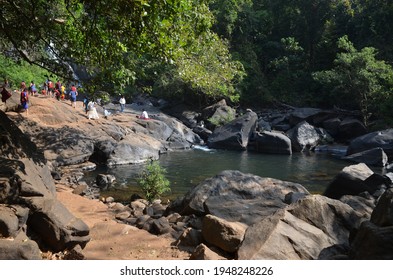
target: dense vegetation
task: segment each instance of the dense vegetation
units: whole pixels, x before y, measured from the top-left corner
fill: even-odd
[[[205,101],[225,97],[229,100],[249,105],[262,106],[278,101],[298,106],[336,107],[360,110],[366,122],[376,117],[392,118],[393,62],[393,2],[388,0],[166,0],[2,0],[2,10],[0,16],[0,47],[6,56],[15,60],[21,59],[44,68],[65,80],[73,79],[72,69],[77,69],[77,73],[88,91],[105,90],[114,95],[141,93],[182,97],[187,100]]]

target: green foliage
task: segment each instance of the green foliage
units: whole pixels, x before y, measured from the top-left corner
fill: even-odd
[[[287,38],[282,38],[279,46],[281,49],[281,55],[271,61],[269,65],[268,79],[271,89],[274,93],[275,98],[280,101],[296,105],[306,104],[306,80],[309,75],[307,71],[306,72],[307,67],[305,64],[305,55],[304,50],[296,40],[292,37]]]
[[[113,95],[137,93],[162,94],[180,96],[185,100],[209,101],[224,97],[229,100],[255,106],[263,106],[277,100],[297,105],[332,104],[333,97],[327,89],[328,83],[322,83],[323,87],[312,77],[312,73],[337,67],[338,39],[345,35],[367,56],[372,56],[388,65],[393,65],[393,1],[380,0],[370,1],[326,0],[283,0],[279,1],[265,0],[140,0],[136,1],[122,0],[14,0],[1,2],[0,25],[0,49],[7,57],[17,61],[24,60],[48,70],[63,81],[74,79],[69,65],[78,65],[85,70],[82,83],[87,93],[106,91]],[[371,94],[359,99],[350,94],[341,94],[339,101],[348,107],[360,107],[366,114],[377,113],[379,106],[374,97],[383,95],[376,85],[372,87],[380,94]],[[373,77],[364,75],[364,79],[371,81]],[[388,83],[386,79],[375,83]],[[364,86],[361,82],[353,86]]]
[[[0,70],[1,84],[4,79],[7,79],[10,84],[12,88],[16,89],[19,88],[21,82],[25,81],[28,86],[32,80],[35,82],[37,86],[44,82],[50,75],[49,72],[35,65],[29,65],[27,62],[23,61],[16,62],[13,60],[4,56],[5,55],[0,55]]]
[[[165,176],[166,170],[161,167],[157,161],[151,161],[146,167],[146,169],[142,172],[137,180],[137,182],[141,189],[145,197],[150,203],[154,200],[158,198],[163,194],[170,191],[170,184],[169,180]]]
[[[223,114],[219,116],[214,116],[208,119],[209,122],[215,127],[221,126],[226,124],[232,121],[236,118],[235,111],[228,111],[227,114]]]
[[[373,114],[378,114],[382,104],[391,96],[393,88],[393,70],[391,66],[380,60],[376,59],[377,52],[375,48],[370,47],[366,47],[358,51],[349,40],[347,36],[344,36],[338,40],[338,45],[342,52],[338,53],[332,70],[322,71],[314,73],[314,78],[326,87],[332,93],[332,99],[339,105],[349,105],[356,104],[357,108],[361,110],[365,124]]]

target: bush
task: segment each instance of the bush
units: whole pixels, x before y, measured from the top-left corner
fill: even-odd
[[[166,170],[160,166],[157,161],[151,161],[146,167],[146,169],[142,172],[137,180],[137,182],[143,192],[144,196],[150,203],[154,200],[158,198],[163,194],[171,190],[169,186],[170,184],[169,180],[165,176]]]

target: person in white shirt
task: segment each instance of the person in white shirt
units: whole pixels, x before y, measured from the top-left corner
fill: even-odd
[[[124,97],[125,96],[121,96],[120,100],[119,101],[121,110],[119,111],[122,112],[123,112],[125,107],[126,101]]]
[[[142,119],[149,119],[148,113],[144,110],[143,111],[140,116],[139,118]]]
[[[112,115],[110,114],[112,113],[107,110],[108,109],[103,108],[104,110],[104,116],[107,120],[108,116]]]
[[[88,104],[88,110],[87,115],[88,119],[99,119],[99,117],[97,111],[95,107],[95,102],[91,101]]]

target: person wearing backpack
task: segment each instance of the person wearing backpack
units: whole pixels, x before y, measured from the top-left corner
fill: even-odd
[[[26,113],[27,116],[28,114],[28,100],[29,100],[28,96],[28,92],[26,88],[24,88],[21,92],[20,98],[21,106],[25,111]]]
[[[76,108],[76,98],[78,94],[77,90],[75,85],[72,85],[70,92],[70,96],[71,104],[72,107]]]

